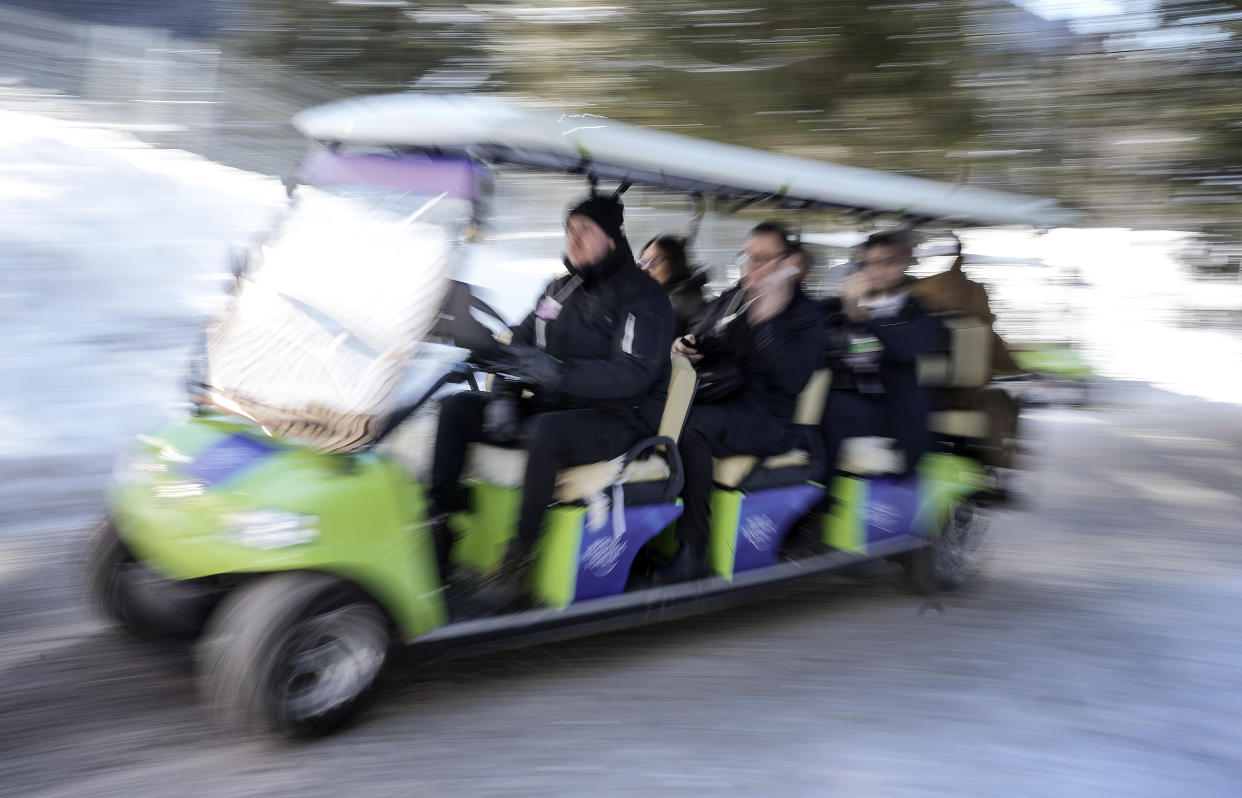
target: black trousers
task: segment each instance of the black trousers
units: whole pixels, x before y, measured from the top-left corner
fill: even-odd
[[[684,472],[683,514],[677,523],[677,536],[682,545],[689,548],[694,555],[700,557],[706,553],[709,540],[710,500],[713,487],[713,458],[740,455],[770,456],[788,451],[797,442],[798,434],[792,424],[781,424],[770,418],[757,418],[752,407],[738,402],[698,405],[692,407],[679,443]]]
[[[557,472],[563,468],[611,459],[625,453],[638,438],[634,425],[625,420],[591,408],[534,412],[524,422],[528,456],[517,535],[525,543],[533,545],[539,536],[547,506],[552,502]],[[468,443],[484,441],[483,416],[485,405],[497,397],[484,392],[462,391],[442,400],[433,459],[430,492],[433,514],[455,512],[467,509],[468,492],[460,483]]]
[[[875,436],[894,438],[906,459],[906,472],[914,469],[929,447],[930,439],[927,427],[927,405],[924,397],[908,397],[899,392],[872,395],[846,390],[830,392],[821,427],[824,460],[817,478],[822,479],[834,476],[843,438]]]

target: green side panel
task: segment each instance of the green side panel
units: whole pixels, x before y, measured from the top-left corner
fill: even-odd
[[[711,515],[709,539],[709,561],[713,570],[731,582],[736,554],[736,544],[741,507],[744,495],[741,491],[713,490],[711,501]]]
[[[1011,352],[1015,360],[1023,370],[1034,373],[1051,375],[1076,380],[1082,380],[1091,376],[1092,369],[1074,348],[1066,346],[1033,346],[1029,348],[1014,348]]]
[[[929,453],[920,460],[918,467],[920,490],[920,505],[914,522],[916,530],[930,538],[938,536],[950,511],[962,500],[988,487],[989,479],[985,468],[977,460],[946,453]]]
[[[824,542],[838,550],[857,553],[866,553],[865,511],[868,494],[866,481],[855,477],[839,476],[833,480],[831,489],[832,495],[836,500],[824,518],[822,532]]]
[[[503,487],[488,483],[477,482],[472,485],[472,511],[454,516],[452,523],[461,535],[453,550],[453,561],[484,573],[489,573],[499,568],[507,544],[515,535],[522,495],[520,489]],[[572,603],[575,594],[578,563],[585,509],[577,506],[559,506],[548,509],[535,555],[530,584],[532,596],[545,606],[562,607]]]
[[[256,428],[242,421],[210,416],[189,418],[139,438],[110,490],[110,512],[128,546],[145,564],[171,578],[188,579],[224,574],[308,570],[338,574],[361,585],[385,606],[406,636],[421,635],[448,620],[434,563],[434,547],[427,530],[422,490],[410,482],[403,467],[375,454],[324,454],[256,434]],[[253,510],[284,511],[316,518],[317,537],[307,543],[266,550],[242,544],[235,536],[231,515]],[[234,435],[251,435],[276,448],[272,453],[218,483],[204,486],[187,470],[203,450]]]
[[[515,535],[521,500],[521,490],[485,483],[472,483],[472,511],[455,515],[451,523],[462,536],[453,548],[452,559],[456,562],[484,573],[490,573],[499,567],[507,543]]]
[[[586,508],[577,506],[562,506],[550,509],[545,517],[544,528],[536,548],[536,557],[531,575],[530,590],[535,599],[544,606],[563,607],[572,603],[575,594],[582,537]]]

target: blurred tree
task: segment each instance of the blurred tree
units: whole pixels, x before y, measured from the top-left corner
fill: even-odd
[[[1201,220],[1201,227],[1238,233],[1237,219],[1242,208],[1242,80],[1242,0],[1161,0],[1159,7],[1164,38],[1156,38],[1151,46],[1170,67],[1160,88],[1175,110],[1172,122],[1194,138],[1193,146],[1168,165],[1179,186],[1173,191],[1173,202],[1198,208],[1202,214],[1213,217]]]
[[[906,173],[1052,195],[1093,210],[1102,223],[1220,226],[1242,208],[1242,116],[1240,31],[1242,0],[1157,0],[1148,29],[1086,35],[1032,15],[1007,0],[950,0],[913,3],[879,0],[774,0],[762,6],[743,0],[630,0],[545,0],[535,3],[355,5],[303,0],[255,0],[236,47],[293,65],[349,94],[406,89],[499,91],[695,135]]]

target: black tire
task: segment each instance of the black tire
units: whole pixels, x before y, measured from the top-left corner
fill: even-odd
[[[167,579],[144,567],[125,546],[111,520],[106,518],[91,531],[84,558],[84,577],[90,602],[105,619],[116,628],[140,639],[192,638],[200,632],[218,600],[219,592],[201,584]]]
[[[234,731],[288,737],[320,736],[336,730],[365,705],[392,646],[391,627],[382,609],[352,583],[324,573],[290,572],[263,577],[234,591],[226,598],[212,620],[196,655],[201,694],[215,718]]]
[[[901,580],[910,590],[921,595],[929,595],[942,591],[953,591],[972,581],[984,565],[988,520],[973,500],[967,499],[958,503],[949,514],[940,535],[930,544],[895,558]]]

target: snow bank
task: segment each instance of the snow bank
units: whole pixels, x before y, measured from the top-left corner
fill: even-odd
[[[204,319],[219,304],[230,242],[248,241],[266,229],[285,199],[279,180],[228,168],[182,151],[155,149],[126,134],[20,112],[0,111],[0,333],[5,343],[0,362],[0,456],[115,450],[128,436],[159,419],[159,409],[178,399],[185,353]]]

